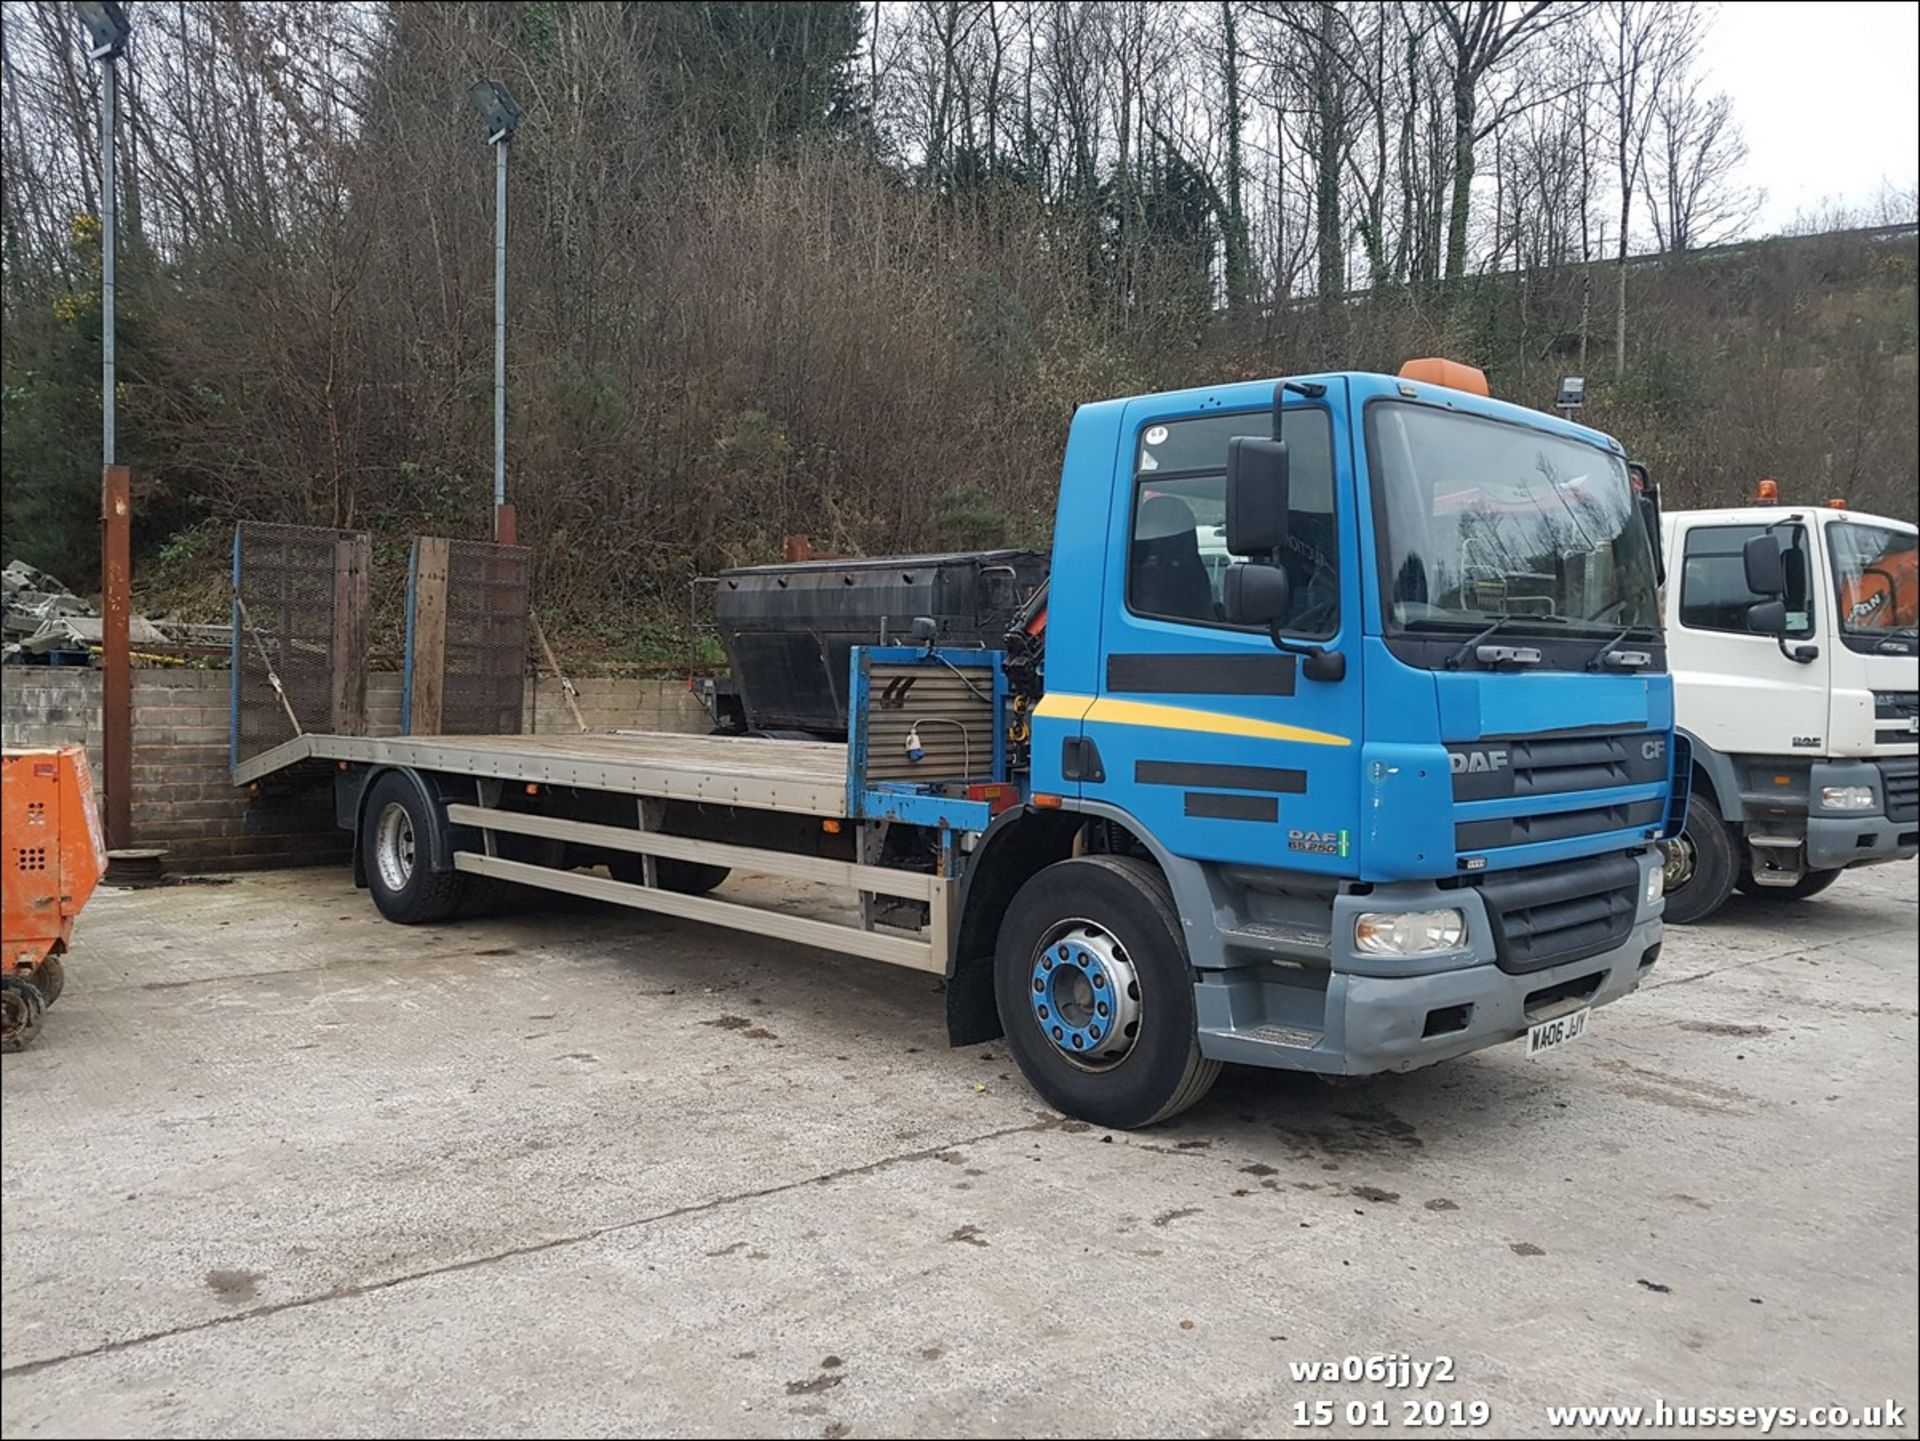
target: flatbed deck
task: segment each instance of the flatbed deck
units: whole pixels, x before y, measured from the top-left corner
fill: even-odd
[[[848,816],[847,745],[840,743],[721,737],[635,731],[567,736],[502,735],[368,736],[306,734],[237,764],[232,774],[236,785],[245,785],[311,760],[391,765],[507,780],[570,786],[651,797],[836,818]]]

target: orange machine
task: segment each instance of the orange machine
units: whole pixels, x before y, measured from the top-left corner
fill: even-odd
[[[1842,624],[1850,630],[1910,628],[1920,623],[1920,550],[1910,548],[1900,551],[1890,551],[1865,566],[1860,576],[1842,582],[1839,596]]]
[[[46,1008],[57,999],[64,985],[61,955],[67,950],[74,921],[105,868],[106,854],[85,751],[79,747],[7,749],[0,757],[0,829],[5,833],[0,858],[4,865],[0,917],[0,1050],[19,1051],[37,1035]]]

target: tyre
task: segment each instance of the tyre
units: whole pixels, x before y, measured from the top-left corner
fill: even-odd
[[[660,889],[696,896],[710,892],[727,879],[731,869],[722,866],[665,858],[656,858],[656,875]],[[623,854],[609,862],[609,870],[614,879],[633,884],[643,884],[644,869],[641,856],[637,854]]]
[[[8,976],[0,981],[0,1050],[10,1054],[25,1049],[39,1033],[45,1011],[45,998],[40,989],[29,981]]]
[[[502,903],[509,886],[496,878],[462,873],[460,877],[463,884],[462,893],[455,916],[461,920],[482,918],[492,914]]]
[[[1731,894],[1739,872],[1732,833],[1711,800],[1697,794],[1690,802],[1686,824],[1680,837],[1660,843],[1665,857],[1665,922],[1682,926],[1704,920],[1720,909]]]
[[[470,896],[465,876],[456,872],[436,873],[430,868],[431,834],[442,822],[438,806],[430,806],[422,800],[420,789],[406,774],[388,771],[375,782],[364,805],[360,841],[367,884],[377,908],[386,919],[403,924],[428,924],[453,917]]]
[[[1751,870],[1743,870],[1736,887],[1745,894],[1762,900],[1804,900],[1820,894],[1834,883],[1843,872],[1839,869],[1806,871],[1794,885],[1785,887],[1762,885],[1755,879]]]
[[[64,989],[64,969],[62,960],[56,955],[48,955],[36,969],[33,978],[33,984],[41,991],[45,1007],[50,1007],[58,1000]]]
[[[1016,894],[1001,924],[994,961],[996,1000],[1007,1043],[1025,1079],[1051,1108],[1095,1124],[1123,1129],[1147,1126],[1181,1112],[1202,1098],[1219,1074],[1219,1063],[1202,1057],[1197,1038],[1192,975],[1173,898],[1158,870],[1139,859],[1101,855],[1060,861],[1035,874]]]

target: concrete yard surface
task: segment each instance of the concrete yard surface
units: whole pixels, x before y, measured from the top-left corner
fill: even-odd
[[[1562,1405],[1706,1406],[1906,1408],[1893,1426],[1823,1425],[1774,1435],[1916,1434],[1916,867],[1904,864],[1854,873],[1808,904],[1736,899],[1714,923],[1674,932],[1642,992],[1595,1014],[1589,1035],[1533,1062],[1517,1044],[1422,1072],[1335,1085],[1279,1073],[1230,1071],[1201,1107],[1154,1131],[1110,1134],[1047,1113],[1020,1081],[1000,1043],[950,1051],[933,978],[643,914],[530,897],[506,915],[426,930],[386,925],[341,869],[289,871],[97,895],[81,918],[66,991],[32,1050],[4,1058],[4,1271],[0,1422],[7,1436],[693,1433],[835,1437],[896,1434],[1541,1435]],[[1293,1366],[1387,1353],[1452,1369],[1424,1387],[1297,1379]],[[1613,1416],[1568,1424],[1564,1435],[1691,1434]],[[736,877],[721,896],[777,884]]]

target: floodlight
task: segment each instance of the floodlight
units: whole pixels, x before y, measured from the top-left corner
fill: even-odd
[[[467,100],[481,114],[487,125],[489,144],[496,144],[511,139],[521,119],[522,111],[507,90],[499,82],[483,78],[475,82],[467,92]]]

